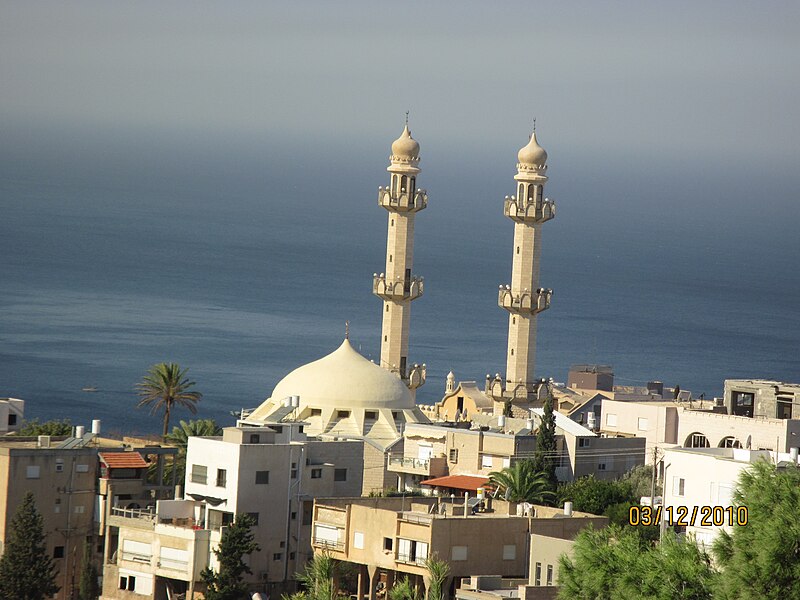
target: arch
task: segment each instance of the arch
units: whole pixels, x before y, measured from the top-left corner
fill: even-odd
[[[733,436],[726,436],[721,439],[718,445],[719,448],[742,448],[742,444],[738,439]]]
[[[400,189],[401,187],[401,193],[407,191],[407,177],[408,176],[404,175],[401,178]]]
[[[686,448],[706,448],[710,447],[709,441],[705,435],[699,432],[694,432],[688,435],[683,446]]]
[[[529,183],[527,193],[527,198],[528,202],[534,202],[534,198],[535,190],[536,186]]]

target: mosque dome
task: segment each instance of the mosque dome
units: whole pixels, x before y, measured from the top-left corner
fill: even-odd
[[[301,412],[304,407],[339,409],[415,409],[415,402],[410,392],[400,378],[363,357],[351,345],[346,338],[338,349],[322,358],[299,367],[288,374],[276,385],[269,400],[262,404],[252,415],[256,418],[265,415],[274,404],[289,396],[299,396]]]
[[[407,124],[406,124],[402,133],[398,139],[393,142],[391,147],[392,157],[403,159],[417,159],[419,154],[419,143],[412,138]]]
[[[518,155],[518,162],[523,165],[540,168],[544,166],[547,160],[547,153],[538,143],[535,132],[533,132],[527,145],[519,150]]]

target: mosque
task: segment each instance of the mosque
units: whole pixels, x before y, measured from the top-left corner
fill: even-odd
[[[382,300],[382,323],[380,365],[370,361],[353,349],[347,334],[341,346],[325,357],[294,369],[276,385],[270,397],[240,421],[245,425],[263,425],[289,421],[303,421],[305,434],[326,439],[363,439],[385,451],[400,439],[406,424],[459,419],[474,413],[498,414],[510,408],[514,416],[528,417],[530,409],[540,406],[542,380],[534,378],[537,315],[549,307],[553,290],[538,287],[542,224],[556,216],[554,202],[544,198],[548,154],[539,144],[534,130],[528,143],[517,154],[516,195],[504,197],[504,214],[515,223],[511,283],[499,286],[498,306],[508,312],[508,340],[506,374],[487,377],[483,391],[475,382],[456,383],[452,371],[448,376],[443,400],[430,408],[415,404],[416,389],[426,382],[426,364],[409,363],[410,304],[424,293],[424,279],[413,272],[414,223],[417,213],[427,207],[427,191],[416,186],[420,168],[420,144],[412,138],[407,121],[402,134],[391,145],[388,186],[378,188],[378,204],[389,212],[385,270],[373,276],[373,293]]]

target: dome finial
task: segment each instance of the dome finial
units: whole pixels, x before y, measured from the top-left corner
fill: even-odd
[[[349,321],[345,321],[345,339],[348,340],[349,340]]]
[[[535,134],[536,130],[536,117],[534,117],[533,120],[533,131]]]
[[[409,117],[409,112],[408,109],[405,113],[405,123],[406,127],[408,127]]]

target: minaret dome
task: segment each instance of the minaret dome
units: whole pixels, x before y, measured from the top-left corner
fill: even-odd
[[[407,124],[406,124],[402,133],[398,139],[393,142],[391,147],[392,155],[392,160],[398,159],[401,160],[414,160],[418,159],[420,147],[418,142],[411,137],[411,133]]]
[[[547,152],[538,143],[535,132],[533,132],[527,145],[520,149],[518,153],[518,163],[524,167],[539,169],[545,166],[547,159]]]

